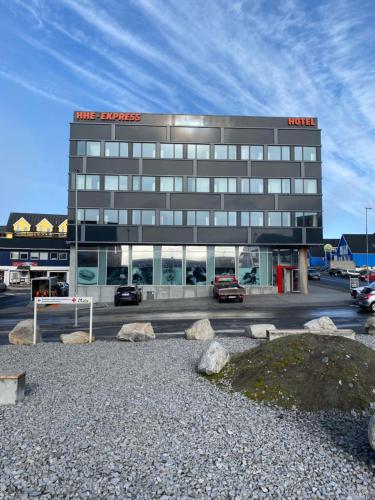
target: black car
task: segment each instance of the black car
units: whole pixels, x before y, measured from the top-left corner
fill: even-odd
[[[320,272],[316,269],[308,269],[308,279],[315,280],[320,280]]]
[[[136,285],[131,286],[129,285],[123,285],[118,288],[115,293],[114,300],[114,305],[117,306],[127,303],[132,303],[138,305],[142,300],[142,289]]]

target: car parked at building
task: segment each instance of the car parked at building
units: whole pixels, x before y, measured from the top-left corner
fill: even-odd
[[[342,271],[342,277],[349,278],[359,278],[361,274],[360,273],[359,271],[351,269],[345,269],[343,270]]]
[[[309,268],[311,269],[308,269],[308,279],[311,280],[320,280],[320,273],[317,269],[313,268]]]
[[[366,272],[360,275],[360,279],[363,281],[368,281],[370,282],[375,281],[375,273],[374,271],[370,271],[369,273]]]
[[[361,294],[359,295],[358,300],[358,304],[361,308],[369,310],[374,313],[375,313],[375,289],[369,287],[365,287]]]
[[[114,301],[114,305],[117,306],[127,303],[132,303],[138,306],[142,299],[142,289],[137,285],[130,286],[128,285],[123,285],[118,287],[115,293]]]
[[[371,282],[367,287],[367,285],[359,287],[353,288],[350,292],[351,296],[355,299],[365,290],[366,287],[371,288],[375,290],[375,281],[373,282]]]

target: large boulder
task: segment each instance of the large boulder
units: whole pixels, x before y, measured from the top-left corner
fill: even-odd
[[[252,325],[247,325],[245,328],[245,335],[255,339],[267,339],[267,331],[270,330],[274,330],[276,329],[275,325],[271,324],[256,324]]]
[[[308,330],[318,330],[325,331],[328,335],[329,333],[330,332],[334,332],[338,329],[337,328],[333,321],[328,317],[324,316],[316,319],[314,319],[304,324],[304,328]]]
[[[33,345],[33,333],[34,323],[32,319],[28,319],[19,322],[11,331],[9,334],[9,343],[16,345]],[[40,330],[37,325],[36,334],[36,342],[38,343],[42,342],[42,338]]]
[[[84,331],[76,331],[69,334],[61,334],[60,337],[60,341],[64,344],[84,344],[89,343],[89,333]],[[94,337],[92,337],[92,341],[96,341]]]
[[[365,324],[365,331],[370,335],[375,335],[375,317],[371,317],[369,318],[368,318]]]
[[[136,323],[124,324],[121,328],[117,335],[117,339],[125,341],[136,342],[146,341],[155,339],[155,334],[151,322],[146,322],[144,323]]]
[[[199,362],[198,367],[198,372],[210,375],[219,373],[229,361],[230,355],[222,345],[215,341],[213,341],[208,348],[203,354]]]
[[[211,326],[209,319],[199,320],[194,322],[192,326],[185,331],[185,335],[186,339],[191,340],[212,340],[215,336],[215,332]]]
[[[370,445],[374,451],[375,449],[375,416],[374,414],[370,420],[368,428],[368,436]]]

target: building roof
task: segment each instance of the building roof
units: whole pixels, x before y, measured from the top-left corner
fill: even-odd
[[[65,220],[67,219],[68,215],[54,214],[47,214],[25,213],[11,212],[8,219],[6,230],[12,232],[14,223],[18,221],[22,216],[31,226],[31,231],[35,231],[37,224],[44,219],[46,219],[56,228]]]
[[[7,232],[7,226],[5,225],[0,225],[0,233],[4,233]]]
[[[366,234],[343,234],[342,237],[344,237],[350,249],[353,254],[358,253],[366,253]],[[375,234],[368,234],[368,249],[369,253],[375,253]]]

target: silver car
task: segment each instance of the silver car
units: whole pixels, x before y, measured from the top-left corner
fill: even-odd
[[[368,285],[367,285],[360,287],[353,288],[350,292],[351,296],[355,299],[362,293],[364,289],[368,287],[373,289],[374,291],[375,289],[375,281],[373,282],[372,282]]]
[[[358,299],[358,304],[361,308],[368,309],[373,313],[375,313],[375,289],[373,289],[369,287],[365,287],[365,288],[359,296]]]

